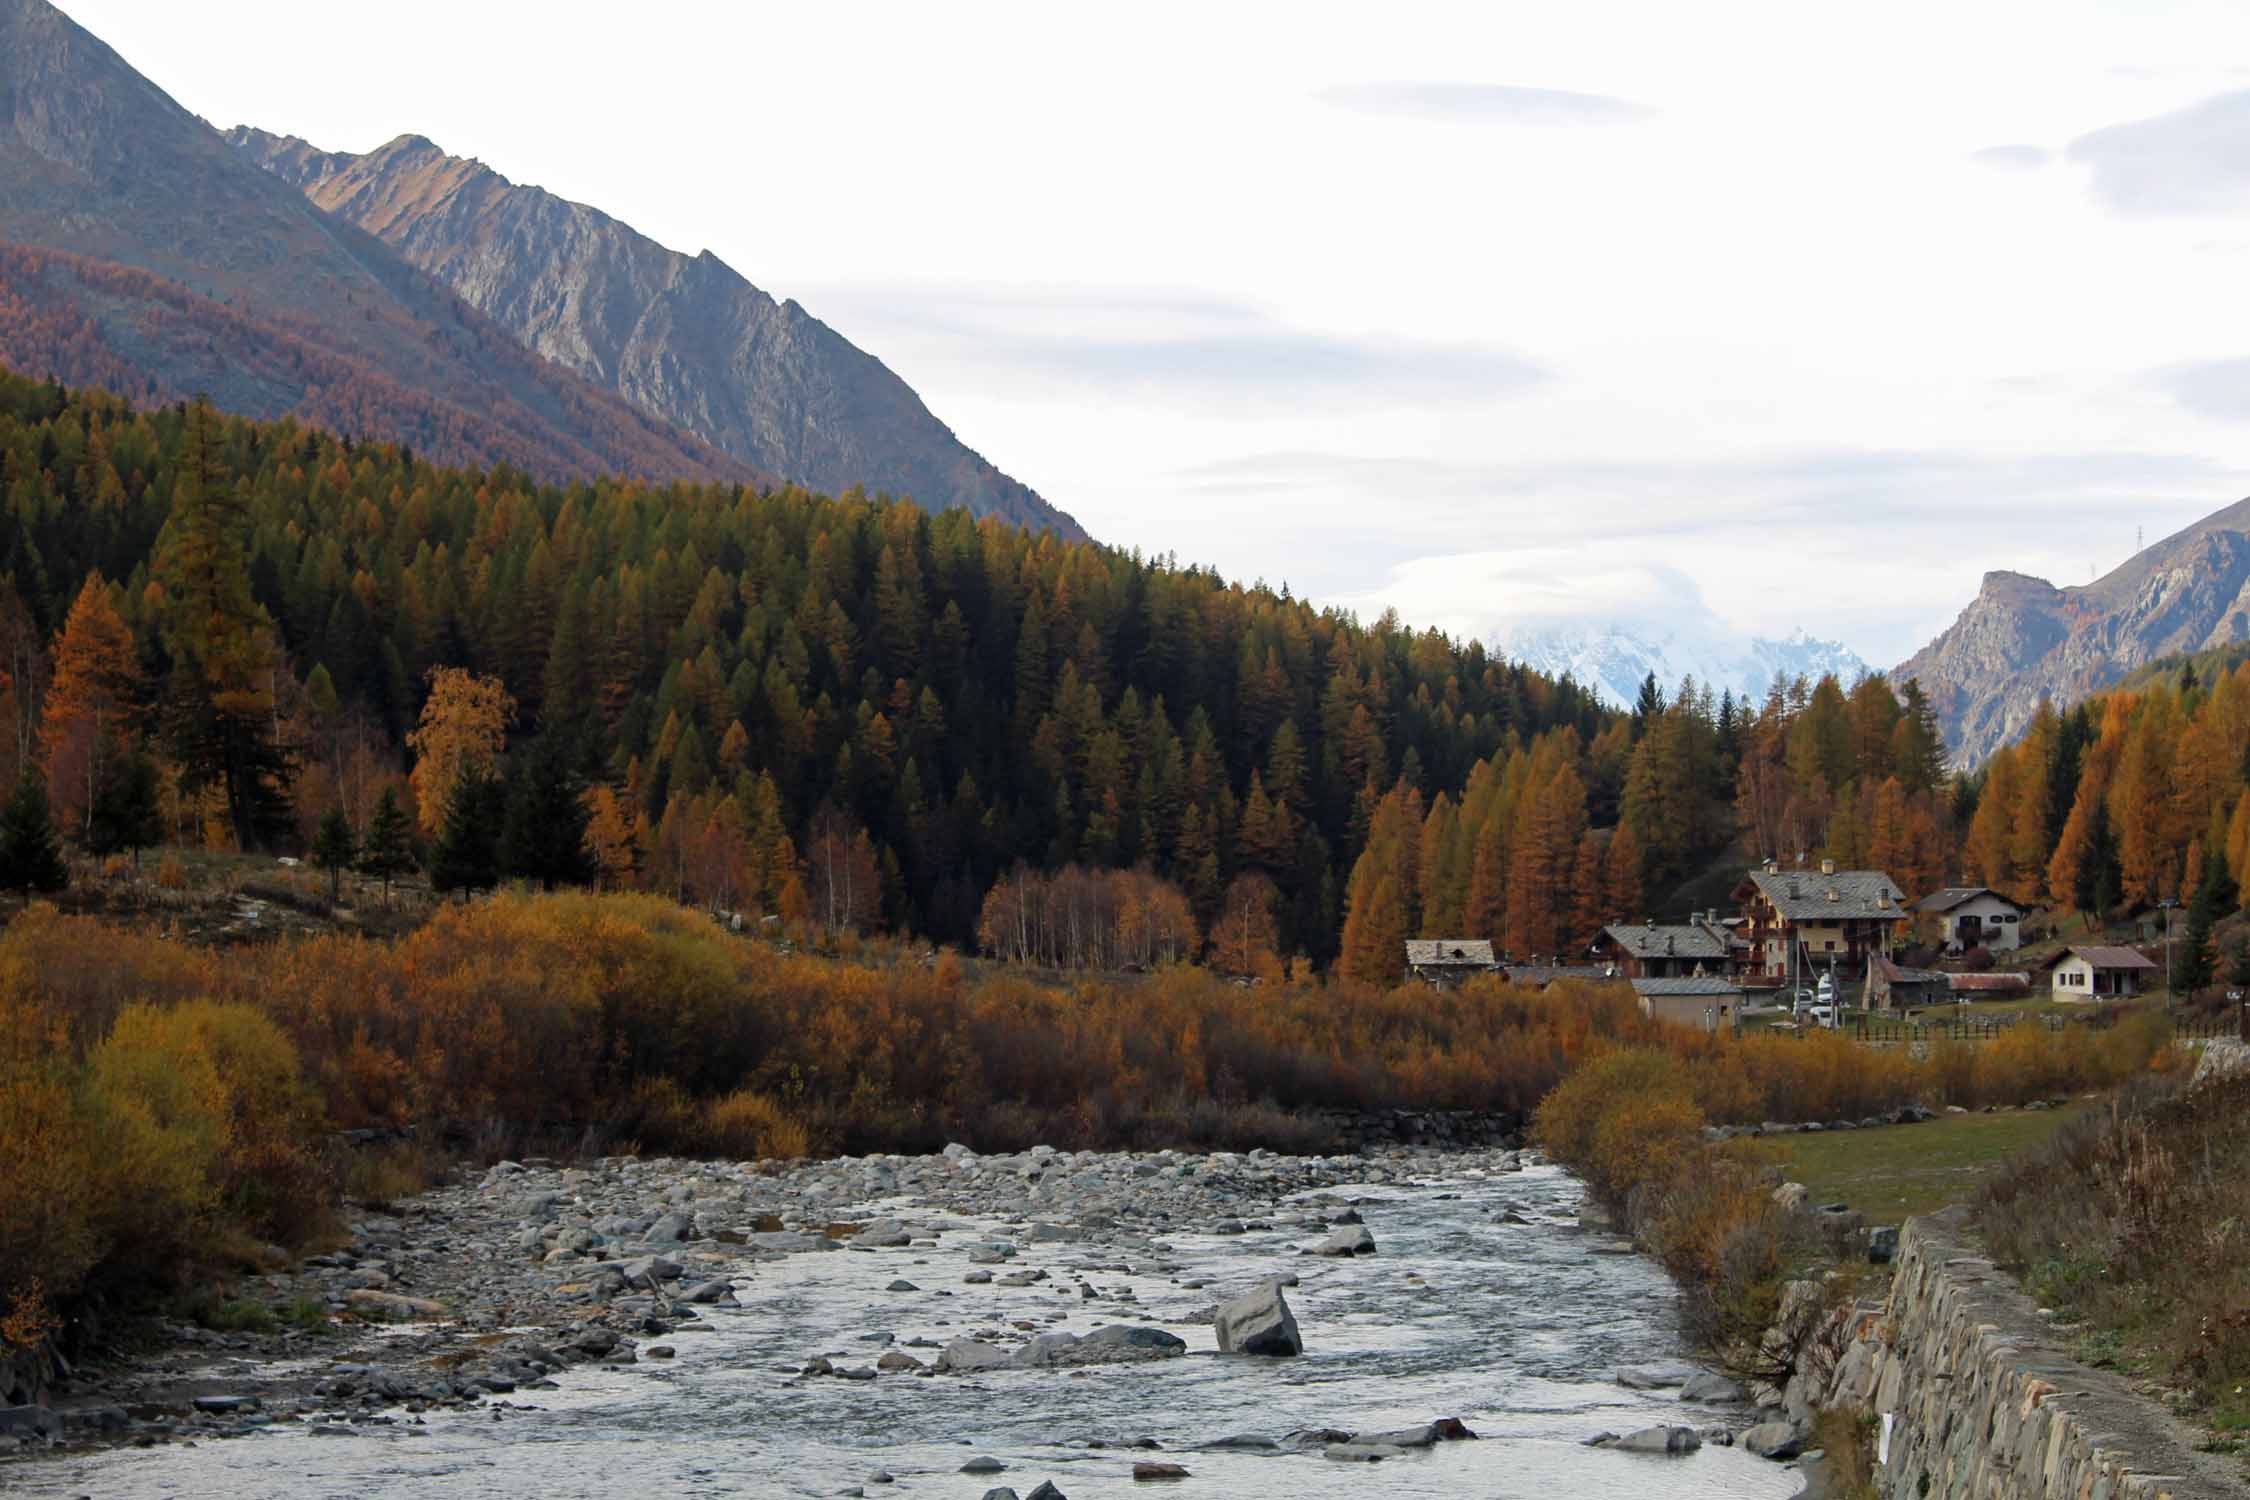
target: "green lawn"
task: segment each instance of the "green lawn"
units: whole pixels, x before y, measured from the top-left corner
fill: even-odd
[[[1763,1143],[1789,1179],[1807,1184],[1814,1204],[1846,1202],[1873,1224],[1899,1225],[1907,1218],[1966,1200],[1993,1166],[2022,1149],[2042,1142],[2069,1116],[2069,1110],[2018,1110],[1989,1114],[1947,1115],[1919,1124],[1784,1136]]]

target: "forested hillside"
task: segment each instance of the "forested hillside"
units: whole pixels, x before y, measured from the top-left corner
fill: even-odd
[[[138,413],[110,395],[0,378],[0,568],[8,721],[0,771],[40,770],[66,834],[102,848],[106,789],[147,756],[169,838],[309,850],[331,810],[363,841],[388,790],[441,878],[473,888],[493,872],[446,865],[447,820],[587,825],[585,844],[508,860],[513,872],[630,886],[828,925],[899,928],[1029,958],[1093,964],[1198,955],[1245,973],[1300,955],[1375,980],[1395,973],[1404,936],[1492,936],[1518,959],[1578,953],[1602,921],[1648,915],[1726,852],[1884,868],[1914,896],[1967,874],[2027,899],[2107,914],[2191,890],[2213,864],[2238,876],[2249,853],[2250,667],[2207,685],[2173,679],[2041,721],[1979,781],[1948,780],[1933,715],[1911,684],[1781,683],[1756,706],[1694,688],[1611,715],[1582,691],[1387,617],[1370,625],[1198,569],[895,502],[608,479],[552,487],[509,469],[440,469],[404,450],[179,406]]]
[[[606,788],[632,837],[608,875],[767,911],[835,897],[831,871],[852,882],[841,917],[966,940],[988,886],[1015,863],[1147,866],[1183,885],[1207,921],[1227,880],[1250,863],[1270,871],[1285,899],[1284,942],[1322,958],[1332,951],[1341,884],[1375,803],[1397,779],[1457,790],[1478,762],[1529,737],[1565,730],[1578,742],[1618,731],[1587,695],[1387,620],[1367,629],[1281,593],[1232,585],[1207,572],[947,513],[800,492],[610,480],[543,486],[512,470],[441,470],[400,449],[174,406],[139,414],[109,395],[0,379],[7,514],[0,559],[21,607],[11,604],[13,759],[42,764],[43,650],[95,573],[95,595],[133,642],[124,734],[174,755],[164,710],[178,668],[179,597],[164,563],[189,494],[223,491],[274,666],[264,685],[282,749],[297,846],[338,802],[363,831],[385,785],[416,813],[406,742],[423,718],[433,667],[495,678],[510,698],[508,755],[563,760],[580,781]],[[173,799],[173,827],[193,832],[197,808]],[[211,471],[198,484],[186,457],[199,440]],[[434,835],[442,810],[423,806],[418,818]]]

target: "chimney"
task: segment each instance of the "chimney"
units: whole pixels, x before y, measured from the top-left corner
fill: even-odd
[[[1836,873],[1835,862],[1832,858],[1824,858],[1821,862],[1821,870],[1824,875],[1832,876]]]
[[[1769,855],[1763,862],[1763,873],[1772,874],[1777,873],[1778,863],[1776,858]]]

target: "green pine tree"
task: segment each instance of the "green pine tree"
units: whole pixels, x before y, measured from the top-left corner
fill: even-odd
[[[357,839],[341,806],[330,808],[319,826],[311,850],[312,863],[330,874],[331,905],[340,901],[341,874],[353,867],[358,858]]]
[[[112,764],[96,791],[89,818],[88,848],[99,855],[130,851],[137,867],[141,850],[161,843],[165,831],[160,798],[159,774],[153,762],[144,754],[136,752]]]
[[[58,892],[68,884],[69,875],[52,821],[46,789],[41,779],[28,769],[19,777],[14,791],[0,810],[0,888],[17,889],[27,903],[34,892]]]
[[[359,870],[381,882],[385,906],[389,905],[392,883],[398,877],[414,870],[417,864],[409,821],[397,802],[395,792],[386,786],[370,819],[362,845]]]
[[[505,785],[481,767],[471,766],[458,778],[446,805],[444,818],[428,869],[434,889],[443,892],[488,890],[497,885],[501,876],[500,844],[505,808]]]
[[[598,872],[586,844],[587,815],[578,784],[561,752],[552,746],[544,746],[524,759],[511,780],[500,846],[500,866],[509,877],[536,880],[548,891],[561,884],[591,884]]]
[[[2206,859],[2202,876],[2189,903],[2185,931],[2174,954],[2171,988],[2175,995],[2185,994],[2190,997],[2213,982],[2217,970],[2212,931],[2226,907],[2228,878],[2223,858]]]

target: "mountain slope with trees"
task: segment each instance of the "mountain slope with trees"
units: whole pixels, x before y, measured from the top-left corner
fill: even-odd
[[[0,661],[9,666],[10,764],[52,766],[37,744],[74,603],[91,584],[133,643],[120,750],[154,743],[167,763],[166,813],[174,836],[306,848],[339,802],[361,838],[385,789],[436,839],[465,765],[547,778],[582,790],[604,883],[635,883],[728,905],[970,940],[987,890],[1013,866],[1148,869],[1181,887],[1207,930],[1232,879],[1255,869],[1275,884],[1282,943],[1324,962],[1333,952],[1341,883],[1384,791],[1398,781],[1456,791],[1478,762],[1543,734],[1592,743],[1619,722],[1584,693],[1388,618],[1371,625],[1206,572],[950,512],[804,492],[602,479],[556,487],[509,469],[447,470],[398,448],[178,406],[138,413],[111,395],[0,378],[0,574]],[[192,563],[231,536],[248,594]],[[201,640],[190,586],[226,600],[224,640]],[[435,698],[455,669],[491,689]],[[291,827],[269,825],[266,791],[287,796]],[[232,733],[249,721],[277,727],[267,744]]]
[[[776,301],[708,252],[692,257],[666,248],[598,210],[510,180],[480,163],[448,155],[424,137],[405,135],[365,154],[323,151],[300,139],[239,125],[226,137],[238,150],[338,219],[371,234],[453,290],[535,352],[760,469],[829,494],[856,487],[912,499],[931,512],[955,506],[1083,540],[1078,523],[963,445],[902,379],[792,301]]]

